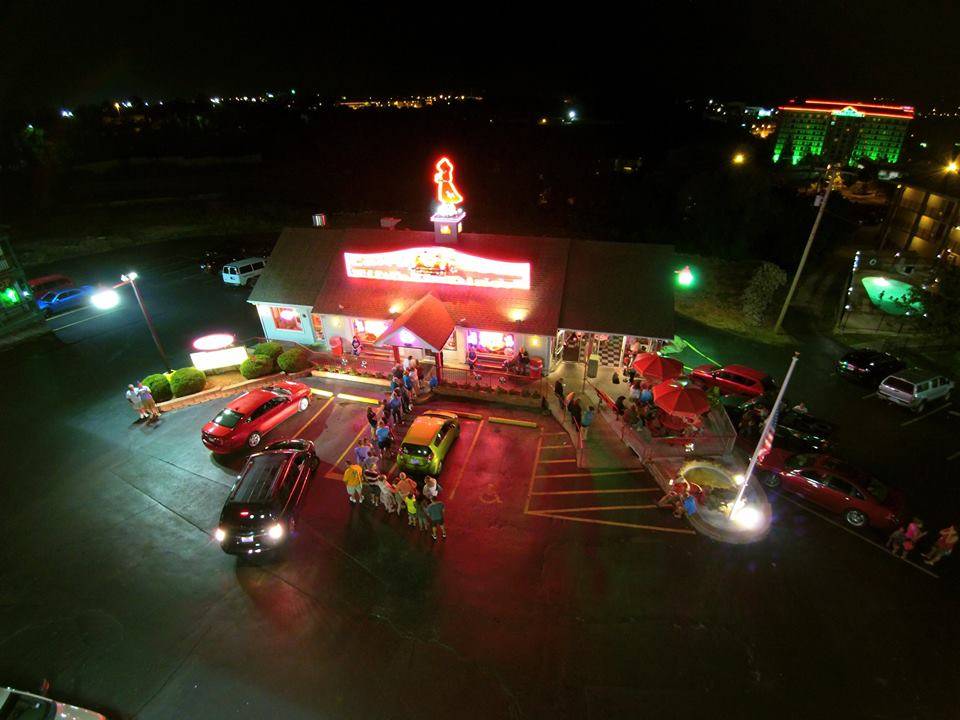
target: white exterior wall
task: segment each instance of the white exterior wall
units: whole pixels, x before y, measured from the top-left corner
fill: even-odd
[[[257,303],[256,306],[265,337],[272,340],[284,340],[309,345],[313,344],[318,341],[314,338],[311,320],[311,308],[307,306]],[[279,329],[275,326],[271,311],[271,307],[291,308],[297,311],[300,317],[301,330],[297,331],[293,330]]]

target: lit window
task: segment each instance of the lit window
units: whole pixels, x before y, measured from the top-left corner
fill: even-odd
[[[354,331],[361,339],[371,342],[384,333],[387,329],[390,321],[356,319],[354,322]]]
[[[302,329],[299,313],[292,308],[286,307],[271,307],[271,313],[275,328],[281,330],[301,331]]]

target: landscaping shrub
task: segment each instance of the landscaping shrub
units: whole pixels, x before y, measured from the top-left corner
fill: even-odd
[[[204,373],[196,368],[192,367],[188,367],[179,369],[173,372],[170,377],[169,384],[173,397],[181,397],[193,394],[202,391],[206,382],[206,378]]]
[[[310,364],[306,351],[300,348],[294,348],[281,353],[277,358],[277,364],[282,371],[286,373],[294,373],[306,369]]]
[[[768,307],[774,298],[777,292],[787,281],[787,275],[782,269],[772,263],[763,261],[754,273],[748,285],[742,295],[742,311],[748,322],[756,326],[763,325]]]
[[[273,341],[266,342],[257,344],[253,349],[253,355],[265,356],[270,358],[271,360],[275,360],[284,352],[284,348],[279,342]]]
[[[253,355],[241,363],[239,369],[242,376],[247,379],[252,379],[271,374],[274,369],[274,362],[272,358],[262,355]]]
[[[147,376],[141,382],[149,388],[155,402],[162,402],[170,400],[173,396],[169,382],[166,376],[158,373]]]

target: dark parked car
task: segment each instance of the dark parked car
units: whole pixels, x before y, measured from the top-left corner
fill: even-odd
[[[876,388],[884,378],[905,368],[906,363],[892,355],[878,350],[864,348],[851,351],[838,360],[838,372],[842,376],[871,387]]]
[[[287,440],[268,445],[263,451],[250,456],[225,502],[214,536],[225,553],[240,555],[254,555],[276,550],[287,542],[295,530],[298,514],[305,497],[310,479],[319,462],[312,442],[307,440]]]
[[[773,445],[797,452],[822,451],[831,446],[831,437],[835,429],[833,424],[818,418],[808,413],[789,408],[781,411],[779,415]],[[768,409],[771,404],[765,397],[743,402],[735,406],[724,406],[735,426],[739,427],[740,422],[744,414],[761,406]],[[762,427],[762,420],[757,424]]]
[[[200,270],[205,273],[218,274],[222,270],[223,266],[235,259],[238,255],[222,250],[209,249],[202,252],[200,258]]]

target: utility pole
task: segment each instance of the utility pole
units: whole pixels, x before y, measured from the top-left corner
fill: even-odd
[[[831,173],[831,168],[829,164],[826,171],[827,179],[827,186],[826,191],[820,203],[818,212],[796,271],[774,328],[774,333],[779,333],[784,319],[795,292],[814,240],[820,225],[829,198],[832,190],[833,181]]]
[[[136,273],[131,273],[128,275],[123,275],[122,280],[130,285],[133,290],[138,303],[158,351],[168,372],[173,372],[155,329],[150,316],[143,302],[135,281],[137,277]]]

